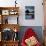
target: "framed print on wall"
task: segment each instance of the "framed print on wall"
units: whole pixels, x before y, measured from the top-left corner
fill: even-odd
[[[25,6],[25,19],[34,19],[34,6]]]
[[[2,15],[9,15],[9,10],[2,10]]]

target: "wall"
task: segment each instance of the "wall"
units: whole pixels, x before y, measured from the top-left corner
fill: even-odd
[[[43,24],[43,11],[42,0],[37,0],[39,1],[35,0],[30,0],[26,1],[28,0],[23,1],[21,0],[21,6],[20,10],[21,10],[20,13],[21,15],[20,16],[21,20],[19,19],[22,26],[24,25],[25,27],[25,25],[28,26],[42,26]],[[35,19],[33,20],[25,20],[25,11],[24,13],[25,9],[25,6],[29,6],[27,5],[31,6],[35,6]],[[23,5],[23,3],[24,3],[24,4]],[[22,8],[22,11],[21,9]],[[23,21],[22,22],[22,20],[23,20]]]
[[[22,26],[43,26],[43,8],[42,4],[43,0],[17,0],[18,5],[20,9],[19,10],[19,16],[20,14],[19,19],[19,24]],[[34,19],[30,20],[32,19],[28,20],[25,20],[25,6],[34,6],[35,8],[35,19]],[[1,7],[6,6],[15,6],[15,5],[14,1],[16,0],[8,0],[10,1],[6,0],[0,0],[0,6],[3,6]]]
[[[41,26],[21,26],[19,34],[20,43],[22,39],[24,35],[24,34],[27,30],[28,28],[32,28],[35,33],[36,33],[38,38],[41,43],[43,43],[43,39],[42,28]]]

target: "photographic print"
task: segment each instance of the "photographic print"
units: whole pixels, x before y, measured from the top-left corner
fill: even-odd
[[[25,19],[34,19],[34,6],[25,6]]]

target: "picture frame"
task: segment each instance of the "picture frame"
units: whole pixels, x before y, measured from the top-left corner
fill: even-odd
[[[33,6],[25,6],[25,17],[26,21],[28,19],[34,19],[35,15],[35,7]]]
[[[9,10],[2,10],[2,15],[9,15]]]
[[[15,10],[10,10],[9,13],[11,15],[16,15],[18,12]]]

